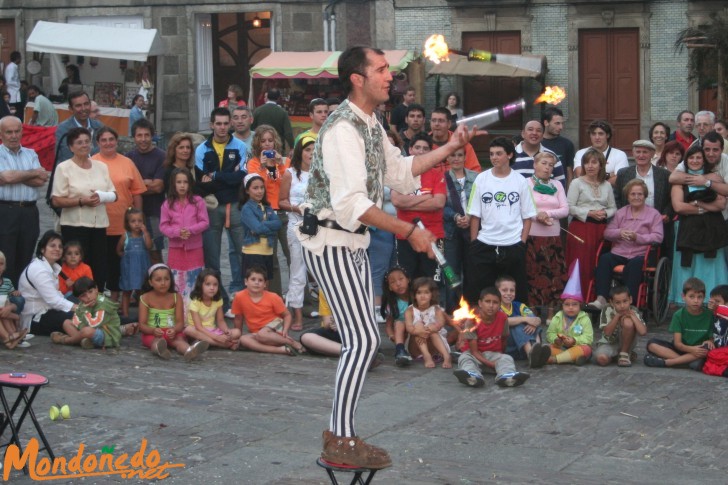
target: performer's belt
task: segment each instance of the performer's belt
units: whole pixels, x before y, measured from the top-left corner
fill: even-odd
[[[35,206],[36,205],[36,201],[12,201],[0,200],[0,205],[23,207]]]
[[[318,220],[318,224],[319,226],[351,233],[358,234],[364,234],[369,230],[368,226],[364,225],[360,225],[355,231],[351,231],[340,226],[336,221],[326,219],[324,220]]]

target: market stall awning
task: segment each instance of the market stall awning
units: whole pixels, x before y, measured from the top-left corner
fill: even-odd
[[[473,76],[523,77],[538,78],[546,69],[546,59],[542,56],[529,56],[527,57],[542,58],[541,70],[537,71],[520,68],[494,62],[488,62],[468,61],[467,57],[450,53],[450,62],[442,62],[433,66],[428,73],[430,75],[450,75]]]
[[[131,60],[143,62],[150,56],[160,55],[164,53],[163,43],[156,29],[135,29],[94,26],[38,21],[26,43],[26,51],[37,52]]]
[[[338,78],[338,59],[341,53],[339,51],[292,52],[273,52],[250,69],[252,78]],[[395,72],[403,70],[414,58],[413,52],[408,50],[387,50],[385,55],[390,65],[390,70]]]

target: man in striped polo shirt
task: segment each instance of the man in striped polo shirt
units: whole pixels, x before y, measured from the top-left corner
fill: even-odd
[[[10,278],[17,288],[18,276],[32,258],[39,235],[39,214],[36,204],[38,196],[38,188],[44,185],[48,178],[48,172],[41,167],[37,154],[32,150],[21,146],[22,126],[21,120],[13,116],[6,116],[0,120],[0,139],[3,143],[0,147],[0,222],[0,249],[6,256],[6,270],[4,275]]]

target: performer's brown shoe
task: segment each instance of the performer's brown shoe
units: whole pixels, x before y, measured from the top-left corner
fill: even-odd
[[[363,468],[376,469],[380,469],[388,467],[392,465],[391,459],[388,453],[382,449],[368,444],[357,437],[340,437],[336,436],[329,430],[323,431],[323,450],[320,457],[330,463],[339,464]]]

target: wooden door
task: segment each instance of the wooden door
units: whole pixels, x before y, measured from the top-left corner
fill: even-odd
[[[244,91],[246,101],[249,85],[246,24],[244,13],[228,13],[224,14],[211,14],[214,75],[214,99],[215,105],[227,97],[227,87],[231,84],[238,84]]]
[[[10,53],[16,50],[15,23],[15,19],[0,19],[0,62],[2,62],[3,69],[10,61]]]
[[[594,119],[606,119],[614,127],[611,145],[631,153],[632,142],[640,138],[640,113],[639,40],[639,29],[585,29],[579,31],[579,90],[580,116],[579,147],[588,147],[590,142],[587,132],[587,127]]]
[[[513,101],[521,97],[521,80],[517,78],[499,77],[466,77],[463,81],[463,109],[466,116]],[[471,32],[463,33],[461,48],[466,51],[472,48],[480,49],[502,54],[521,54],[521,39],[519,31],[504,31],[502,32]],[[523,115],[516,115],[500,123],[493,125],[487,129],[494,135],[475,137],[473,145],[482,164],[488,156],[488,145],[493,136],[506,131],[509,135],[514,132],[520,132],[523,124]]]

